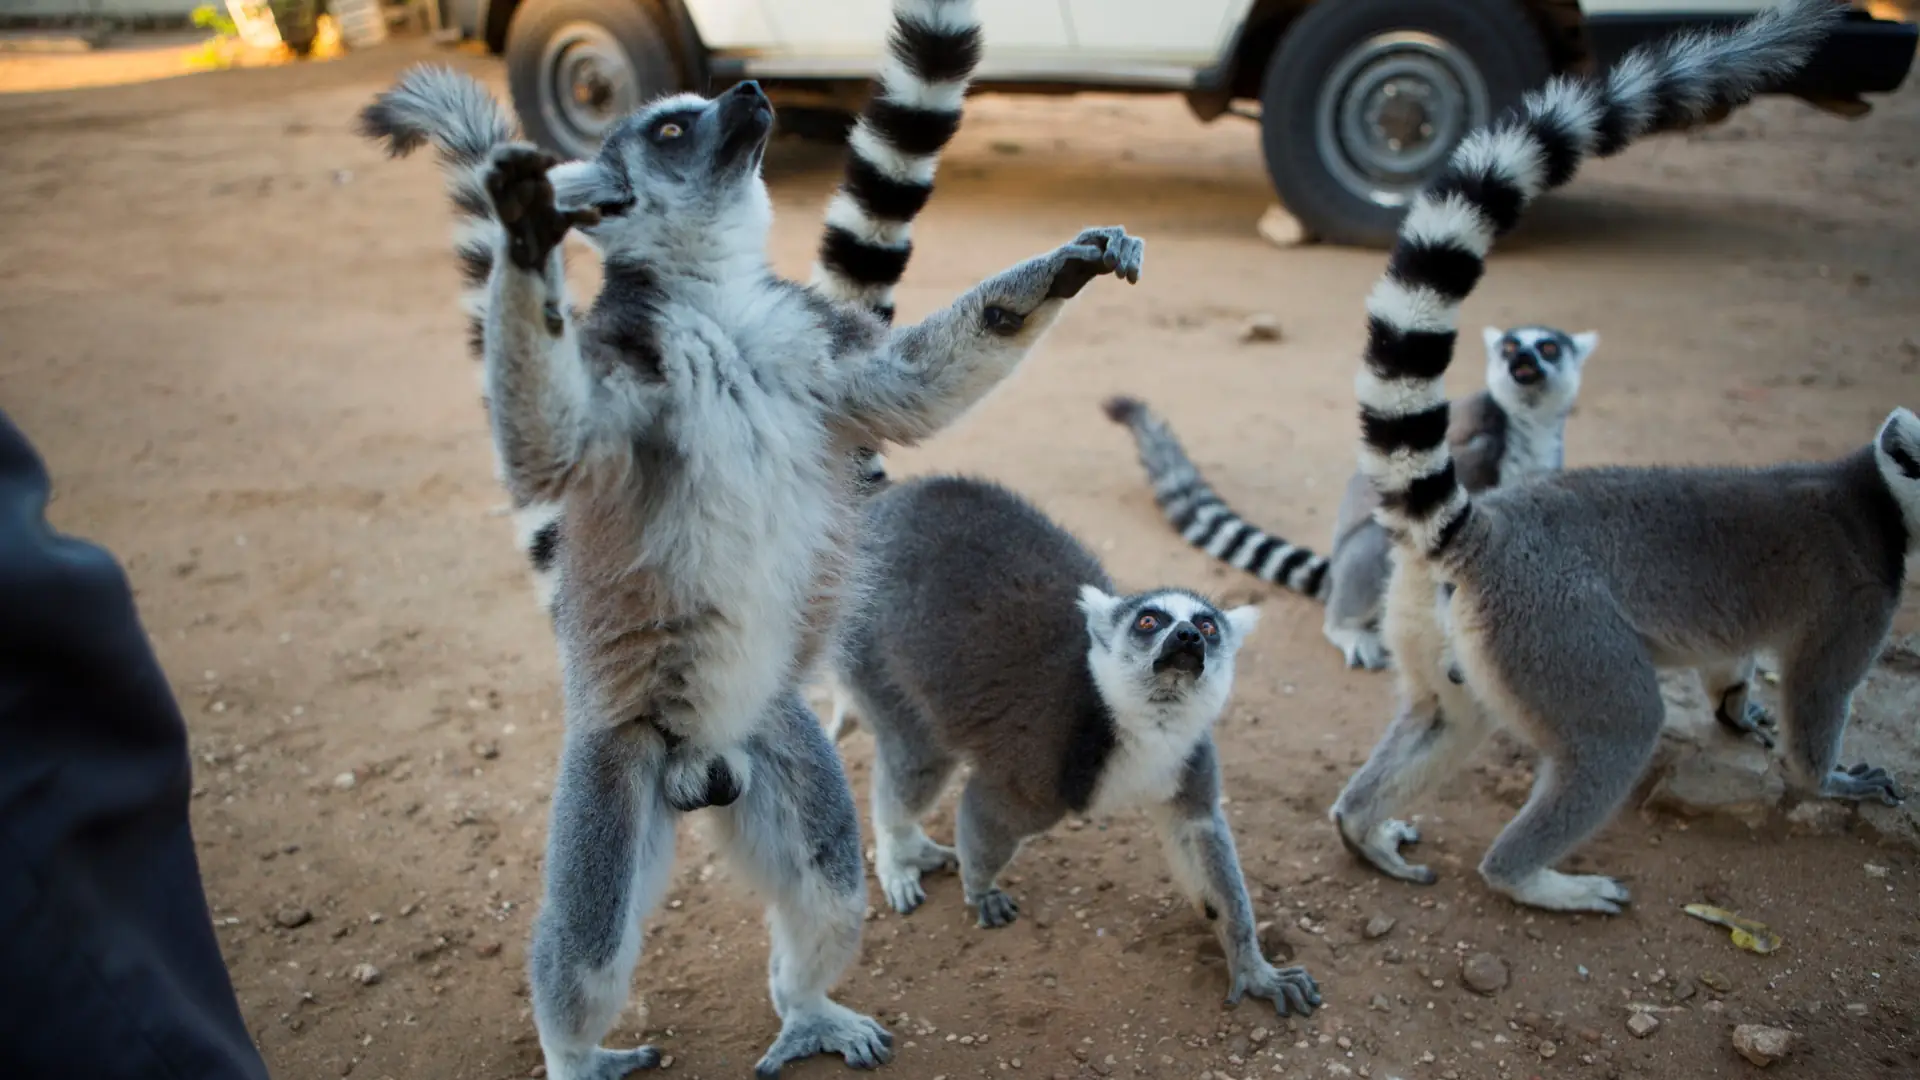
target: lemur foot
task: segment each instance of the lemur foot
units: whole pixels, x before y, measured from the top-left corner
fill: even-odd
[[[660,1052],[649,1045],[633,1049],[611,1050],[597,1047],[591,1050],[583,1061],[569,1063],[553,1062],[549,1064],[549,1075],[559,1080],[620,1080],[634,1073],[658,1068],[661,1060]]]
[[[1376,630],[1361,628],[1339,627],[1328,627],[1322,631],[1329,641],[1342,651],[1349,669],[1384,670],[1390,662],[1390,654],[1384,642]]]
[[[561,161],[549,153],[527,144],[506,144],[494,150],[484,182],[494,206],[495,213],[507,235],[509,260],[522,270],[542,271],[552,250],[559,245],[568,230],[577,225],[592,225],[599,220],[598,212],[591,208],[563,213],[555,207],[553,189],[546,173]]]
[[[1303,967],[1275,968],[1263,960],[1258,966],[1234,974],[1226,1001],[1229,1006],[1237,1005],[1247,993],[1272,1002],[1278,1014],[1284,1017],[1290,1013],[1306,1017],[1323,1002],[1316,982]]]
[[[722,807],[732,804],[744,793],[748,775],[745,761],[731,762],[727,754],[705,754],[678,750],[668,761],[664,775],[665,800],[672,809],[685,813],[708,807]]]
[[[957,854],[953,848],[938,844],[923,836],[917,849],[904,852],[890,850],[879,853],[876,859],[876,874],[889,904],[901,915],[909,914],[925,902],[926,896],[920,880],[923,873],[957,867]]]
[[[1048,295],[1053,298],[1073,298],[1095,277],[1111,273],[1132,285],[1138,282],[1144,256],[1144,240],[1128,235],[1122,227],[1101,227],[1084,230],[1071,243],[1057,250],[1054,256],[1061,261],[1054,274]]]
[[[1399,848],[1420,843],[1420,832],[1410,823],[1396,819],[1388,819],[1374,826],[1363,838],[1356,840],[1350,835],[1344,819],[1336,813],[1335,822],[1343,844],[1350,853],[1391,877],[1419,885],[1431,885],[1437,881],[1437,875],[1425,865],[1407,863]]]
[[[1715,711],[1715,719],[1730,731],[1743,738],[1752,738],[1767,749],[1773,749],[1775,745],[1774,733],[1777,729],[1776,721],[1768,711],[1756,703],[1748,700],[1742,716],[1736,718],[1730,715],[1724,702]]]
[[[1017,917],[1018,905],[1007,893],[996,887],[977,898],[969,898],[969,903],[976,909],[979,928],[998,928],[1011,924]]]
[[[755,1067],[755,1076],[761,1080],[777,1077],[786,1064],[819,1054],[840,1054],[850,1068],[872,1070],[892,1059],[893,1036],[875,1020],[824,998],[816,1007],[791,1009],[784,1020],[780,1034]]]
[[[1630,892],[1615,879],[1598,875],[1570,875],[1547,869],[1543,869],[1516,883],[1509,885],[1489,880],[1489,885],[1521,904],[1560,912],[1589,912],[1619,915],[1622,905],[1630,902]]]
[[[1854,766],[1837,768],[1831,772],[1821,786],[1820,793],[1823,797],[1852,801],[1876,800],[1886,805],[1897,806],[1904,802],[1906,795],[1886,770],[1862,763]]]

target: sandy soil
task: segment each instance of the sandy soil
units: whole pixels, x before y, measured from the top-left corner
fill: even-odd
[[[462,327],[437,175],[426,160],[388,163],[349,133],[351,113],[426,46],[403,45],[322,65],[196,76],[146,85],[0,98],[0,401],[51,459],[59,525],[105,542],[124,559],[193,729],[195,816],[211,903],[251,1028],[279,1077],[505,1078],[537,1069],[523,968],[558,730],[554,654],[501,517]],[[1123,584],[1181,583],[1270,600],[1221,735],[1234,824],[1270,947],[1317,972],[1328,1004],[1314,1019],[1279,1021],[1259,1002],[1223,1010],[1224,965],[1202,922],[1177,903],[1142,820],[1089,821],[1032,844],[1012,870],[1025,917],[1004,932],[974,930],[949,876],[913,918],[875,914],[843,1000],[884,1015],[901,1040],[893,1077],[1723,1077],[1752,1071],[1728,1047],[1734,1023],[1786,1024],[1801,1036],[1779,1077],[1902,1077],[1920,1071],[1920,859],[1860,828],[1830,837],[1626,813],[1573,861],[1627,878],[1637,903],[1620,919],[1533,916],[1488,893],[1472,873],[1479,854],[1526,791],[1526,767],[1493,754],[1424,816],[1441,883],[1421,890],[1365,873],[1346,858],[1321,815],[1388,715],[1389,681],[1343,670],[1311,605],[1210,565],[1160,523],[1123,435],[1095,407],[1109,391],[1145,394],[1175,420],[1220,487],[1256,516],[1307,539],[1325,535],[1352,452],[1351,380],[1376,253],[1269,247],[1251,229],[1268,200],[1253,129],[1235,120],[1199,127],[1173,99],[979,100],[949,160],[901,304],[911,319],[988,273],[1093,224],[1122,223],[1151,241],[1142,285],[1095,284],[1023,372],[947,436],[894,460],[896,471],[967,470],[1013,483],[1098,548]],[[1593,169],[1507,246],[1469,310],[1470,323],[1540,321],[1604,334],[1570,438],[1573,462],[1767,462],[1859,446],[1896,400],[1920,406],[1920,232],[1912,218],[1920,149],[1920,87],[1855,125],[1772,101],[1696,138],[1660,140]],[[773,1034],[758,907],[733,888],[690,826],[668,901],[651,924],[634,1008],[614,1039],[655,1041],[689,1077],[741,1077]],[[773,161],[778,265],[803,275],[838,155],[788,146]],[[1785,949],[1756,958],[1678,910],[1704,898],[1770,922]],[[1511,985],[1486,998],[1461,985],[1462,957],[1484,950],[1505,961]],[[1242,320],[1258,312],[1279,318],[1282,343],[1239,345]],[[1647,1039],[1624,1026],[1634,1004],[1665,1008]],[[869,742],[844,747],[864,799]],[[1920,609],[1910,598],[1898,628],[1911,645]],[[497,82],[490,60],[454,58]],[[824,1059],[792,1075],[839,1075]]]

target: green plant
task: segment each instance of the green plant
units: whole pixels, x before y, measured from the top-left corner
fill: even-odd
[[[192,10],[191,17],[194,27],[213,31],[213,36],[186,57],[188,66],[194,70],[224,69],[232,64],[233,43],[238,39],[238,27],[222,5],[204,4]]]

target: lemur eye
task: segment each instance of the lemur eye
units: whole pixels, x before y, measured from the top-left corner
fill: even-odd
[[[656,130],[656,137],[663,140],[669,140],[681,137],[684,133],[682,126],[677,123],[669,121],[659,126]]]
[[[1503,342],[1501,346],[1502,357],[1510,359],[1515,356],[1518,350],[1518,344],[1514,341],[1510,339]]]
[[[1195,624],[1202,634],[1210,638],[1217,636],[1218,631],[1215,622],[1210,618],[1202,617],[1195,620]]]
[[[594,209],[600,213],[602,217],[618,216],[624,214],[633,208],[636,202],[632,197],[622,200],[601,202],[594,204]]]
[[[1159,623],[1158,617],[1151,613],[1143,613],[1136,619],[1135,629],[1142,632],[1150,632],[1158,629]]]
[[[1537,352],[1542,358],[1550,360],[1556,359],[1559,355],[1560,349],[1557,343],[1552,341],[1547,341],[1541,343],[1537,348]]]

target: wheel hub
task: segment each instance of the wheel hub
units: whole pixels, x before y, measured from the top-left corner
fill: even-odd
[[[1351,192],[1377,204],[1392,207],[1405,205],[1464,134],[1490,119],[1487,89],[1473,61],[1449,42],[1421,32],[1396,32],[1377,36],[1356,46],[1336,65],[1323,87],[1317,109],[1316,137],[1320,154],[1337,180]]]
[[[610,127],[638,105],[638,74],[620,44],[604,27],[583,22],[565,25],[549,39],[541,61],[540,106],[550,128],[583,156],[592,151]]]

